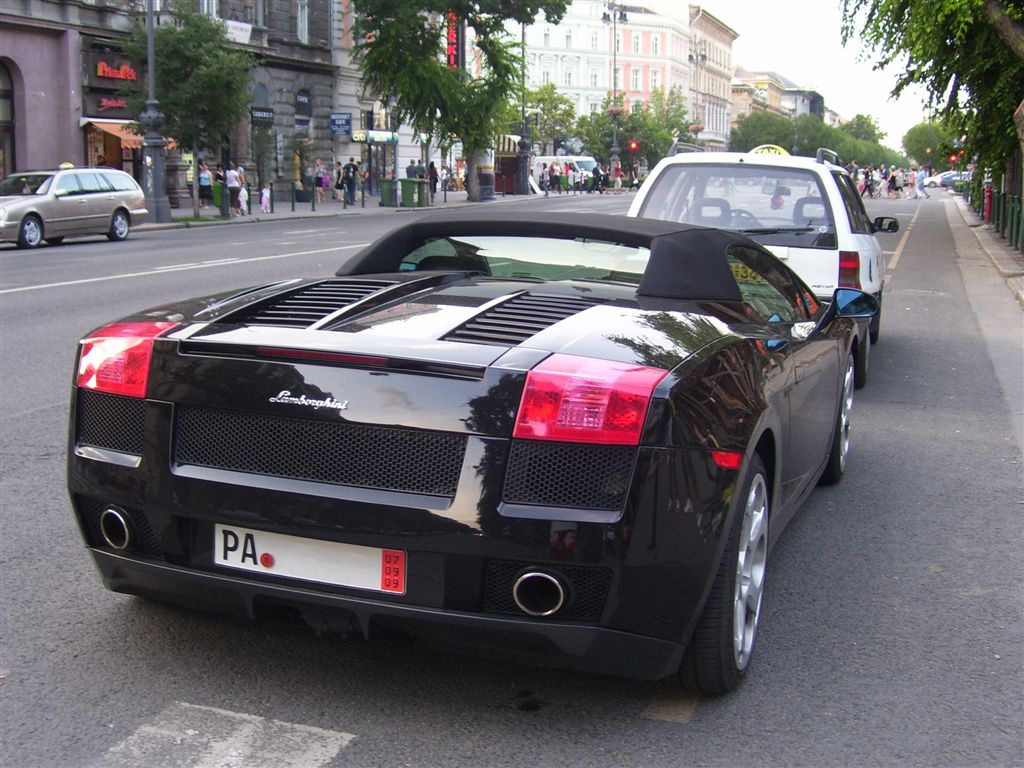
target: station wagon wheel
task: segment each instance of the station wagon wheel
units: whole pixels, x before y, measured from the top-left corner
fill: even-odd
[[[109,232],[107,234],[108,239],[112,241],[123,241],[128,237],[130,226],[127,214],[124,210],[118,210],[113,213]]]
[[[23,248],[34,248],[40,245],[43,239],[43,229],[41,221],[35,214],[28,214],[22,221],[19,227],[19,231],[17,245]]]
[[[827,463],[819,483],[825,485],[835,484],[840,481],[844,473],[850,445],[850,434],[851,414],[853,406],[853,391],[855,387],[854,359],[852,353],[848,358],[839,408],[837,414],[833,437]]]
[[[760,457],[756,455],[749,461],[739,497],[741,505],[734,517],[727,546],[700,619],[685,653],[678,677],[684,686],[693,687],[707,693],[723,693],[735,688],[746,674],[754,649],[760,619],[767,564],[769,511],[770,503],[766,470]]]

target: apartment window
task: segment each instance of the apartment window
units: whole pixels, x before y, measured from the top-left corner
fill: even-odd
[[[309,9],[308,0],[297,0],[296,23],[296,33],[300,43],[309,44]]]
[[[541,78],[542,84],[548,84],[551,80],[551,74],[550,70],[543,70]]]
[[[572,31],[567,29],[565,37],[565,45],[566,49],[572,49]]]
[[[543,47],[550,47],[550,29],[545,29],[543,37]]]
[[[598,50],[599,42],[599,35],[597,31],[593,31],[591,38],[591,46],[592,50]]]
[[[632,35],[632,52],[635,54],[640,53],[640,45],[641,41],[640,39],[640,35],[636,33]]]
[[[593,87],[597,87],[599,83],[599,73],[593,70],[590,74],[590,85]]]
[[[200,10],[202,14],[216,18],[218,14],[217,4],[218,6],[218,0],[200,0]]]
[[[631,88],[634,92],[640,90],[640,79],[641,72],[640,68],[634,67],[631,72]]]
[[[652,35],[651,44],[651,55],[660,55],[660,35]]]
[[[657,89],[661,87],[661,71],[657,69],[651,69],[651,90]]]
[[[572,71],[565,71],[563,77],[563,82],[565,86],[572,86]]]

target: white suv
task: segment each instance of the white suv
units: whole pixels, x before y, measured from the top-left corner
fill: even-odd
[[[897,232],[899,222],[893,217],[879,217],[871,222],[855,185],[833,151],[820,149],[816,158],[762,153],[685,153],[662,159],[645,181],[629,209],[630,216],[690,223],[740,232],[761,243],[797,273],[821,301],[830,302],[837,287],[858,288],[875,296],[881,307],[886,265],[876,232]],[[858,386],[866,382],[868,345],[864,343],[858,351]],[[878,339],[881,310],[870,322],[870,341]]]

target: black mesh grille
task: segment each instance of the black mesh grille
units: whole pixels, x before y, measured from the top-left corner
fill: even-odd
[[[600,620],[611,579],[611,570],[603,568],[568,566],[548,567],[543,569],[561,577],[564,584],[568,586],[568,600],[566,606],[552,618],[594,622]],[[490,613],[524,615],[515,603],[511,592],[517,577],[529,567],[526,563],[506,561],[490,561],[487,565],[484,599],[484,611]]]
[[[637,448],[630,446],[608,446],[515,440],[510,453],[503,495],[506,502],[546,506],[555,506],[615,510],[623,508],[631,476]]]
[[[448,334],[444,340],[507,345],[516,345],[558,322],[599,303],[589,298],[551,294],[528,294],[520,295],[487,310]]]
[[[223,318],[222,322],[235,322],[248,324],[293,327],[308,327],[337,311],[379,290],[395,284],[394,281],[372,280],[332,280],[306,286],[283,296],[277,296],[259,303],[240,312]]]
[[[364,487],[453,497],[457,486],[466,444],[464,436],[456,434],[361,426],[193,407],[177,407],[176,412],[176,462],[265,475]]]
[[[77,395],[77,443],[139,455],[143,452],[145,404],[144,399],[97,392],[80,388]]]
[[[127,515],[132,524],[133,534],[138,541],[137,550],[150,557],[163,558],[159,543],[144,512],[139,509],[117,505],[116,508]],[[76,496],[77,501],[88,531],[90,545],[100,547],[107,546],[103,538],[100,527],[100,517],[103,511],[112,505],[88,497]]]

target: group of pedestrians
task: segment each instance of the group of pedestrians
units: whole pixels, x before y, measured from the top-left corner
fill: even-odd
[[[899,167],[887,167],[885,163],[880,164],[877,168],[871,163],[860,169],[852,161],[847,167],[857,184],[861,197],[916,198],[922,197],[926,199],[930,197],[924,183],[927,176],[926,170],[915,166],[906,169]]]

